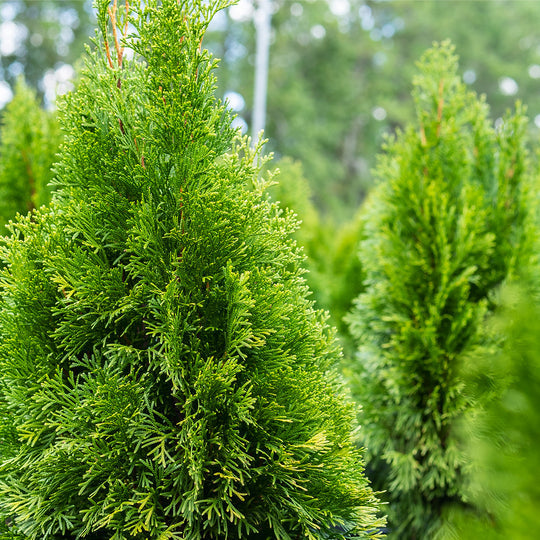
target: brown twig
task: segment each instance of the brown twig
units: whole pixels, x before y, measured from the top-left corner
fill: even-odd
[[[104,42],[105,46],[106,54],[110,68],[113,69],[114,66],[113,65],[112,59],[110,54],[110,50],[106,34],[104,37]]]
[[[108,13],[111,21],[112,29],[117,55],[118,67],[122,69],[123,60],[124,46],[121,45],[118,34],[118,24],[117,15],[118,9],[117,0],[114,0],[112,7],[108,7]],[[122,31],[122,36],[124,39],[127,37],[129,17],[129,0],[125,0],[125,22]],[[110,66],[113,67],[111,58],[110,57],[109,48],[106,40],[106,48]]]
[[[109,6],[108,11],[111,22],[115,46],[117,53],[118,67],[121,68],[122,66],[122,60],[123,50],[119,42],[117,28],[117,21],[116,17],[117,9],[117,0],[114,0],[112,10]]]
[[[129,0],[126,0],[125,3],[125,23],[123,33],[124,40],[127,36],[128,29],[129,13]]]

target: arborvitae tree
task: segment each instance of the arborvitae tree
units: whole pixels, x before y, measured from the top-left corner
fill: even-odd
[[[285,157],[280,159],[277,165],[277,170],[273,169],[274,177],[273,175],[274,184],[268,188],[268,192],[274,201],[278,201],[283,208],[287,208],[293,211],[298,217],[302,226],[295,232],[295,236],[301,245],[309,245],[317,234],[320,220],[319,213],[315,207],[312,198],[313,193],[309,182],[304,173],[302,164],[289,158]]]
[[[66,140],[56,171],[58,190],[49,209],[41,209],[15,223],[3,254],[7,267],[1,276],[0,373],[3,443],[0,447],[0,517],[10,531],[31,539],[276,539],[377,537],[377,502],[362,472],[362,452],[356,449],[353,433],[354,409],[333,366],[340,355],[331,333],[309,300],[300,265],[301,258],[293,240],[294,221],[267,199],[258,172],[259,155],[237,138],[226,106],[213,97],[215,62],[200,44],[210,19],[226,2],[145,0],[141,6],[122,7],[98,1],[100,32],[96,52],[90,54],[76,92],[66,98],[61,114]],[[134,51],[132,60],[123,54],[125,45]]]
[[[365,238],[359,252],[366,271],[366,292],[359,296],[349,318],[352,331],[359,341],[359,352],[350,370],[354,392],[362,405],[363,440],[368,449],[367,463],[376,488],[388,490],[390,528],[397,538],[433,539],[446,505],[466,503],[464,484],[467,474],[466,460],[453,430],[465,412],[476,405],[464,395],[460,365],[466,361],[475,347],[488,346],[481,326],[486,313],[495,305],[491,295],[498,285],[527,260],[531,241],[527,191],[530,180],[530,165],[526,147],[527,122],[521,112],[506,117],[498,129],[491,127],[485,102],[466,90],[458,75],[457,60],[449,43],[435,46],[422,57],[414,84],[417,123],[389,140],[376,170],[380,184],[370,203]]]
[[[51,188],[49,184],[53,176],[52,169],[61,141],[61,134],[55,114],[43,110],[35,93],[20,78],[16,87],[14,98],[6,108],[0,130],[0,234],[6,234],[4,225],[18,213],[24,214],[33,209],[49,202],[51,197]]]
[[[362,262],[358,256],[358,247],[364,236],[364,224],[361,213],[357,213],[351,220],[335,226],[334,230],[330,229],[331,237],[327,240],[330,247],[325,265],[321,259],[322,272],[325,278],[324,283],[324,295],[321,301],[321,305],[330,311],[330,320],[337,328],[339,337],[342,343],[345,355],[349,356],[354,354],[355,344],[345,317],[352,307],[354,298],[365,290],[364,281],[365,276]]]
[[[321,223],[321,218],[312,201],[312,192],[309,182],[304,175],[302,164],[289,158],[281,158],[277,165],[278,169],[271,170],[273,183],[267,190],[272,200],[278,203],[285,212],[293,212],[299,223],[299,227],[294,233],[294,237],[298,245],[303,250],[305,257],[302,265],[307,269],[306,280],[318,301],[318,293],[324,288],[321,283],[321,278],[319,270],[319,259],[327,256],[328,248],[324,228]]]

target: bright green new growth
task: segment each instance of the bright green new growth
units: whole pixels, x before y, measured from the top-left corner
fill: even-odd
[[[41,109],[36,94],[20,79],[16,85],[15,96],[6,108],[0,130],[0,235],[7,233],[4,227],[18,213],[25,214],[30,210],[49,203],[51,196],[51,188],[49,184],[53,176],[52,167],[61,142],[61,135],[55,115]]]
[[[418,122],[389,141],[376,171],[381,183],[372,197],[360,256],[367,274],[365,293],[359,296],[349,320],[360,345],[356,362],[350,367],[353,390],[364,409],[361,418],[363,441],[369,453],[366,459],[375,488],[388,490],[390,528],[397,538],[433,538],[447,505],[466,503],[467,466],[453,429],[466,412],[476,405],[464,396],[460,365],[470,359],[473,349],[489,345],[481,327],[484,316],[493,306],[492,291],[527,262],[531,247],[530,220],[526,188],[530,180],[528,153],[525,148],[526,120],[520,111],[505,118],[501,128],[491,128],[486,103],[467,90],[457,74],[457,60],[450,45],[444,44],[428,51],[419,64],[419,74],[413,83]]]
[[[215,62],[200,45],[209,20],[225,2],[146,0],[143,7],[129,6],[129,19],[136,33],[122,38],[128,27],[124,10],[103,0],[98,3],[102,41],[88,60],[76,92],[65,99],[62,124],[67,139],[57,171],[58,190],[51,206],[17,222],[3,254],[7,267],[1,277],[0,400],[3,442],[0,448],[0,517],[12,533],[31,539],[271,539],[377,537],[377,502],[362,473],[362,456],[353,439],[354,409],[334,368],[340,354],[321,314],[313,309],[300,270],[301,259],[291,235],[297,225],[267,198],[255,164],[260,160],[230,127],[230,113],[213,95]],[[133,60],[122,54],[124,44],[134,50]]]

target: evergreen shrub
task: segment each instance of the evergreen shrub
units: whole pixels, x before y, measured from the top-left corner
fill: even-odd
[[[366,462],[375,489],[386,490],[390,527],[397,539],[433,539],[448,505],[467,505],[467,461],[455,429],[466,412],[481,405],[464,392],[461,366],[474,359],[473,351],[497,346],[484,330],[483,320],[496,306],[495,292],[499,285],[529,263],[532,251],[532,199],[529,189],[533,175],[527,147],[527,121],[520,105],[514,115],[508,114],[497,128],[492,127],[485,101],[466,89],[458,74],[458,63],[451,44],[434,45],[420,60],[414,88],[417,122],[388,140],[376,171],[379,184],[370,201],[360,255],[366,274],[366,291],[358,297],[348,321],[360,347],[349,371],[354,393],[362,405],[362,439],[368,450]]]
[[[18,213],[24,214],[33,209],[49,203],[52,189],[50,185],[53,176],[52,167],[61,143],[61,135],[56,115],[41,108],[36,93],[25,84],[23,79],[19,79],[16,85],[14,97],[5,109],[0,130],[0,234],[6,234],[5,225]]]
[[[335,368],[340,352],[322,314],[313,307],[302,275],[300,254],[292,235],[297,224],[264,194],[266,181],[259,177],[260,147],[254,152],[231,126],[231,113],[214,96],[216,61],[200,46],[209,21],[227,2],[149,0],[130,6],[98,0],[99,30],[95,52],[89,54],[76,91],[66,97],[60,111],[66,140],[56,172],[57,190],[51,205],[15,222],[2,255],[6,266],[1,275],[0,346],[0,401],[3,443],[0,447],[0,519],[8,533],[31,539],[165,540],[370,538],[379,536],[378,503],[362,471],[362,451],[355,446],[355,409]]]

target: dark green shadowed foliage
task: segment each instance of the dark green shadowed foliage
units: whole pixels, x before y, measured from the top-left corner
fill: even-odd
[[[292,236],[297,224],[265,196],[265,181],[259,179],[259,149],[253,152],[231,127],[227,107],[213,97],[215,62],[200,44],[209,21],[226,2],[151,0],[129,7],[129,27],[124,6],[99,1],[100,36],[96,52],[89,55],[76,92],[66,98],[61,110],[66,143],[57,171],[58,190],[49,209],[37,211],[15,223],[3,254],[2,307],[0,314],[0,401],[3,436],[11,443],[0,446],[0,518],[11,533],[30,539],[162,540],[372,538],[379,534],[378,503],[364,477],[361,453],[355,445],[355,411],[334,368],[340,353],[321,313],[313,309],[300,267],[301,259]],[[123,45],[135,50],[132,60],[123,54]]]
[[[52,189],[49,185],[53,176],[52,167],[61,143],[61,135],[55,113],[44,111],[40,106],[36,94],[20,79],[16,85],[15,96],[5,109],[0,128],[0,235],[7,234],[5,226],[9,220],[14,218],[17,213],[25,214],[30,210],[49,203]]]
[[[447,505],[466,505],[467,461],[455,434],[456,423],[477,404],[463,392],[462,364],[471,360],[474,350],[494,346],[483,330],[483,318],[497,305],[492,296],[498,285],[529,263],[532,244],[531,197],[528,191],[532,176],[526,145],[527,122],[519,107],[516,115],[508,115],[496,130],[490,124],[486,102],[467,90],[458,75],[457,60],[449,43],[430,49],[421,60],[413,91],[418,116],[415,124],[388,141],[376,171],[380,182],[370,201],[360,255],[366,274],[366,291],[358,297],[349,321],[359,347],[356,358],[349,368],[353,391],[362,405],[362,439],[369,452],[366,460],[375,488],[387,490],[389,525],[395,539],[434,539]]]

